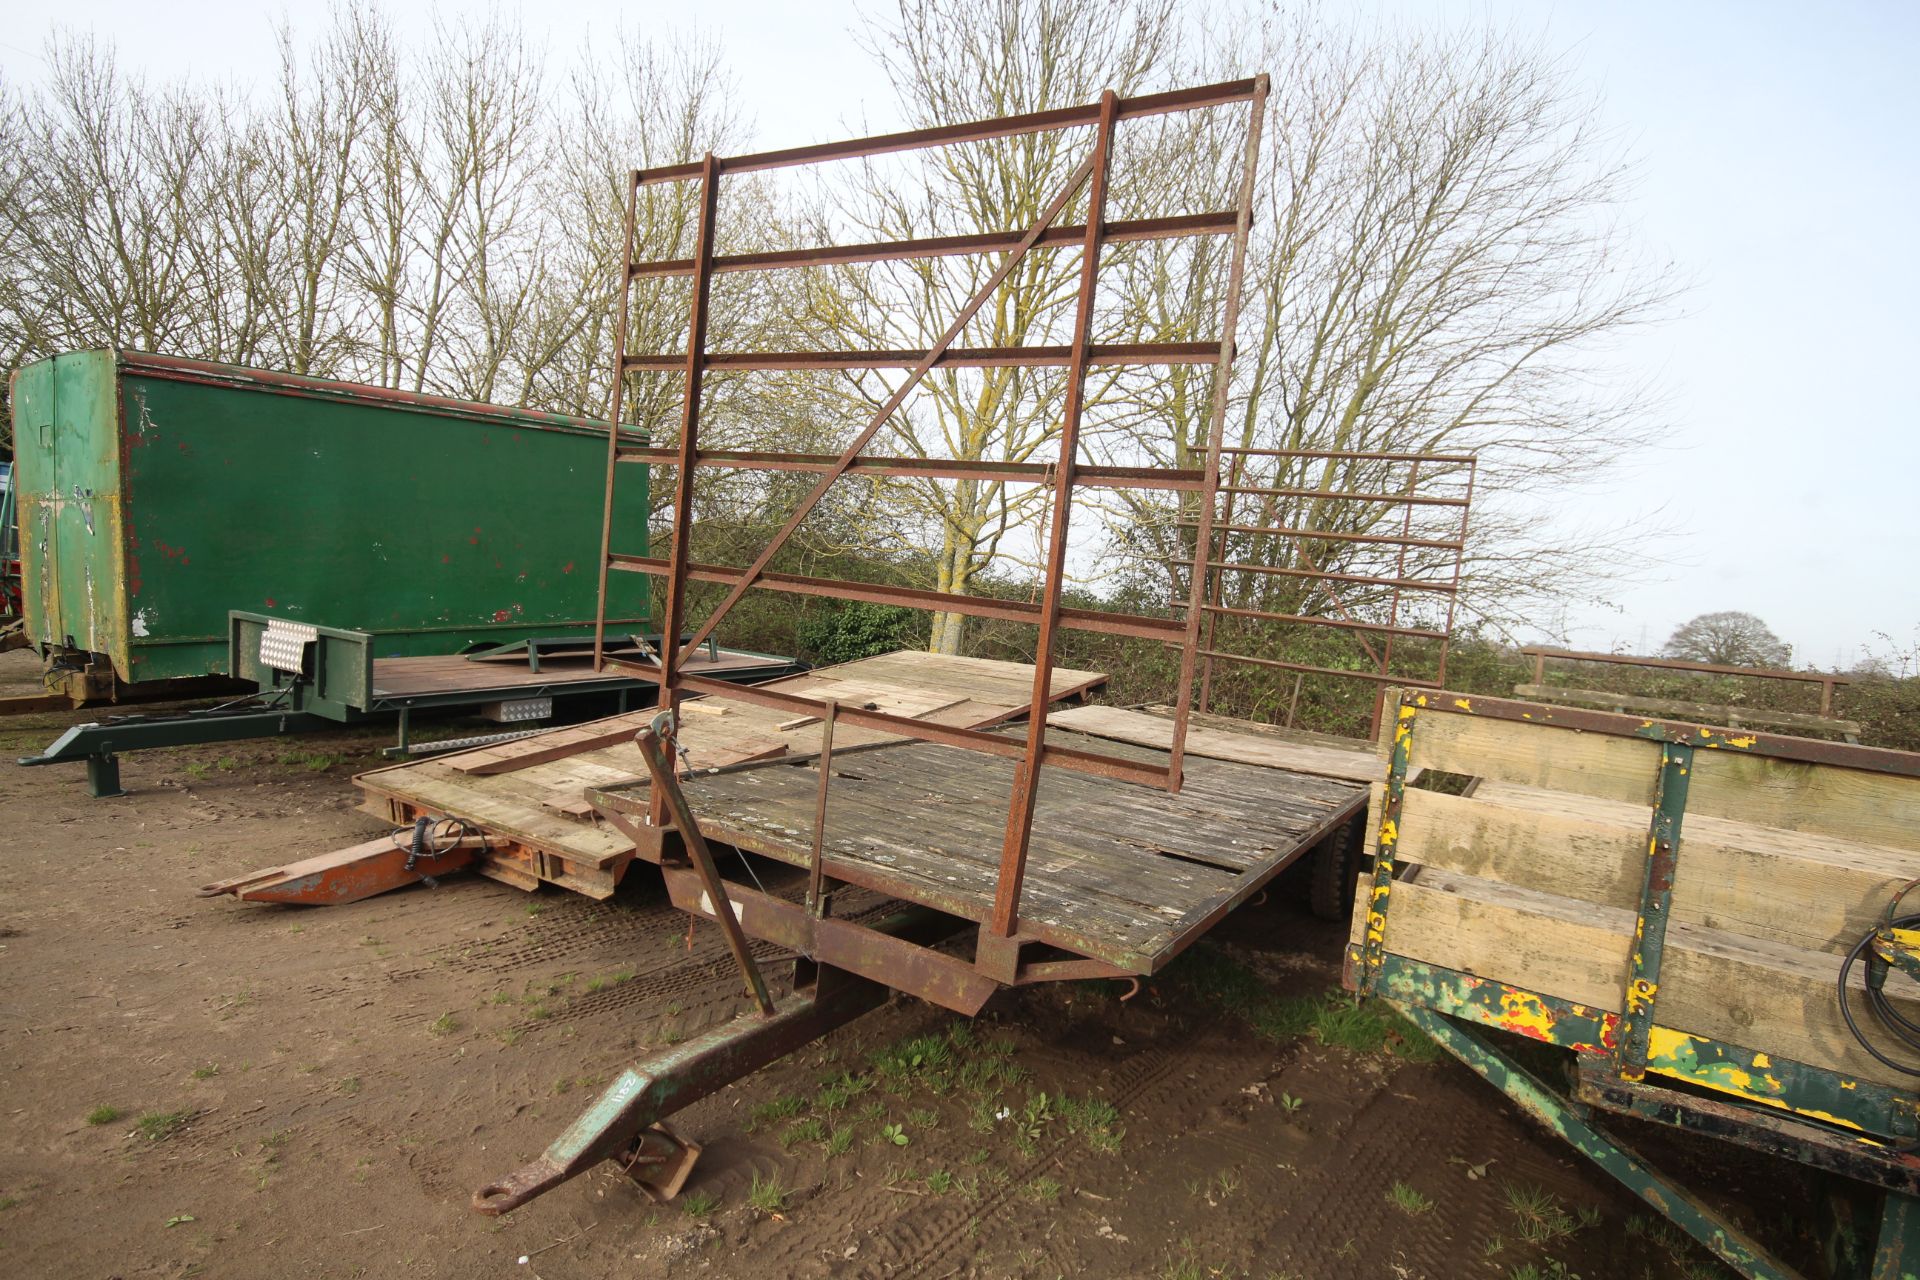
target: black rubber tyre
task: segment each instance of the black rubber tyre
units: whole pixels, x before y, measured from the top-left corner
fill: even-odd
[[[1357,817],[1323,839],[1311,855],[1310,909],[1317,918],[1341,922],[1349,918],[1353,907],[1356,879],[1359,873],[1359,847],[1361,843],[1364,817]]]

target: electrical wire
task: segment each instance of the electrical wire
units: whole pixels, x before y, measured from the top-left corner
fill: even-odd
[[[1896,916],[1900,903],[1920,882],[1918,878],[1903,886],[1889,902],[1881,925],[1870,931],[1855,944],[1842,962],[1837,981],[1837,994],[1840,1011],[1851,1033],[1864,1050],[1880,1063],[1904,1075],[1920,1077],[1920,1068],[1899,1063],[1871,1041],[1856,1019],[1851,1003],[1850,978],[1854,967],[1865,955],[1867,970],[1865,986],[1869,1008],[1882,1028],[1907,1048],[1920,1054],[1920,1023],[1901,1014],[1887,997],[1884,988],[1891,966],[1871,950],[1882,929],[1896,930],[1920,927],[1920,912]]]

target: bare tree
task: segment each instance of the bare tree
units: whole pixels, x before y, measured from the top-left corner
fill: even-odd
[[[1663,647],[1663,653],[1670,658],[1731,666],[1784,667],[1791,659],[1791,647],[1779,639],[1758,616],[1743,611],[1719,611],[1696,616],[1676,629]]]
[[[1248,450],[1475,453],[1481,457],[1463,586],[1469,608],[1499,625],[1523,621],[1546,600],[1594,587],[1622,568],[1631,546],[1623,528],[1585,535],[1542,520],[1542,496],[1590,482],[1651,443],[1657,425],[1645,388],[1606,377],[1605,352],[1622,335],[1662,317],[1676,291],[1672,279],[1636,258],[1618,217],[1631,169],[1592,124],[1592,104],[1565,90],[1563,68],[1537,46],[1498,32],[1369,36],[1312,21],[1272,23],[1255,50],[1231,52],[1225,65],[1270,67],[1274,86],[1227,443]],[[1231,455],[1223,463],[1228,484],[1267,493],[1239,497],[1232,523],[1362,535],[1410,532],[1404,503],[1328,500],[1323,492],[1407,494],[1409,486],[1460,497],[1465,468],[1429,463],[1416,475],[1395,461]],[[1322,538],[1224,534],[1221,546],[1233,562],[1389,578],[1450,576],[1451,551]],[[1279,613],[1377,618],[1392,591],[1280,573],[1229,574],[1221,587],[1228,604]],[[1203,401],[1181,386],[1161,385],[1137,418],[1098,438],[1106,453],[1190,466],[1204,440]],[[1191,510],[1137,497],[1120,508],[1136,574],[1191,561]],[[1144,323],[1200,289],[1217,289],[1218,273],[1136,272]],[[1448,541],[1453,529],[1440,511],[1427,540]],[[1202,173],[1193,193],[1218,195],[1218,174]]]
[[[1109,87],[1130,94],[1155,79],[1173,44],[1173,5],[1167,0],[1122,7],[1094,0],[937,0],[899,5],[890,22],[867,27],[867,46],[884,67],[909,128],[1082,104]],[[889,240],[1033,225],[1086,152],[1088,130],[1071,130],[944,148],[912,175],[880,163],[864,165],[855,191],[834,202],[835,212],[866,237]],[[934,371],[891,422],[892,446],[912,455],[967,460],[1042,461],[1057,436],[1064,379],[1058,370],[1000,369]],[[811,297],[806,319],[847,347],[923,347],[932,341],[999,264],[993,259],[969,256],[841,269]],[[942,592],[967,593],[998,554],[1018,550],[1008,536],[1039,521],[1047,494],[1039,486],[965,480],[908,482],[871,489],[930,552],[932,584]],[[1018,346],[1047,340],[1071,316],[1078,252],[1040,247],[1023,258],[963,338],[967,345]],[[871,373],[851,380],[840,413],[874,410],[898,383]],[[951,654],[961,650],[963,615],[940,613],[933,620],[931,648]],[[1061,220],[1083,216],[1070,206]]]

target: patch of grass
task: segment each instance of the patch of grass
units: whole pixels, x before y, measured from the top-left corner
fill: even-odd
[[[593,993],[620,985],[632,980],[635,975],[632,970],[622,970],[606,975],[598,976],[589,980],[584,987],[588,993]]]
[[[338,1085],[339,1091],[344,1095],[350,1097],[357,1096],[362,1090],[362,1081],[356,1076],[351,1076],[341,1080]]]
[[[435,1036],[442,1037],[452,1034],[461,1028],[461,1024],[453,1012],[449,1011],[433,1022],[429,1027],[429,1032]]]
[[[0,1212],[6,1211],[18,1206],[21,1202],[18,1197],[10,1196],[0,1196]]]
[[[830,1157],[837,1157],[844,1154],[851,1148],[855,1134],[854,1126],[849,1125],[834,1128],[824,1144],[826,1154]]]
[[[545,904],[537,901],[528,903],[525,909],[524,914],[529,917],[536,917],[542,913],[546,908]]]
[[[186,765],[184,771],[188,776],[197,779],[204,778],[208,773],[211,767],[207,762],[194,762]]]
[[[1543,1245],[1572,1235],[1577,1229],[1576,1219],[1567,1211],[1564,1202],[1542,1187],[1525,1185],[1509,1181],[1503,1188],[1508,1207],[1515,1220],[1517,1234],[1529,1245]]]
[[[90,1125],[97,1126],[111,1123],[118,1119],[124,1114],[120,1108],[104,1104],[91,1109],[86,1116],[86,1122]]]
[[[515,1027],[509,1027],[497,1033],[499,1039],[505,1047],[511,1048],[519,1042],[524,1033],[522,1029]]]
[[[777,1175],[762,1176],[756,1173],[748,1192],[748,1200],[753,1207],[767,1214],[775,1214],[783,1209],[790,1192],[780,1184]]]
[[[1059,1199],[1064,1189],[1063,1185],[1058,1179],[1048,1175],[1043,1175],[1026,1184],[1022,1189],[1022,1194],[1028,1198],[1040,1202],[1053,1202]]]
[[[849,1105],[853,1098],[873,1087],[873,1080],[868,1077],[857,1077],[848,1072],[843,1072],[824,1081],[816,1094],[813,1105],[816,1109],[829,1114],[840,1111]]]
[[[195,1068],[191,1073],[191,1078],[197,1080],[209,1079],[220,1075],[218,1064],[208,1064]]]
[[[954,1176],[950,1171],[942,1169],[934,1171],[928,1174],[925,1179],[928,1190],[932,1193],[938,1195],[945,1195],[954,1186]]]
[[[238,767],[238,762],[236,758],[232,756],[222,756],[215,763],[217,768],[224,772],[230,772]]]
[[[750,1113],[748,1127],[749,1131],[797,1116],[805,1107],[805,1101],[797,1095],[783,1095],[770,1101],[756,1105]]]
[[[939,1121],[938,1113],[933,1110],[925,1108],[917,1108],[907,1112],[906,1123],[911,1127],[917,1129],[928,1129],[937,1128]]]
[[[802,1142],[824,1142],[828,1136],[825,1122],[816,1116],[798,1122],[788,1128],[781,1136],[780,1140],[783,1147],[789,1149]]]
[[[1064,1094],[1059,1100],[1060,1115],[1070,1133],[1083,1137],[1089,1147],[1097,1152],[1110,1154],[1119,1151],[1125,1129],[1119,1123],[1119,1112],[1110,1102],[1096,1098],[1075,1099]]]
[[[707,1190],[696,1190],[685,1194],[680,1199],[683,1212],[688,1216],[695,1219],[703,1219],[712,1214],[719,1204],[719,1196]]]
[[[1409,1184],[1396,1181],[1386,1194],[1386,1199],[1392,1206],[1411,1216],[1421,1215],[1431,1211],[1434,1206],[1431,1200]]]
[[[148,1141],[161,1141],[171,1136],[187,1123],[193,1113],[189,1109],[164,1113],[148,1113],[137,1120],[137,1132]]]

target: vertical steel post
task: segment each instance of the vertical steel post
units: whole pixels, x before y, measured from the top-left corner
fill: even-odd
[[[1404,505],[1403,516],[1402,541],[1397,549],[1395,577],[1396,581],[1391,590],[1389,627],[1399,627],[1398,611],[1401,603],[1401,583],[1406,577],[1407,541],[1411,536],[1411,526],[1413,503],[1409,501]],[[1395,635],[1391,629],[1385,637],[1379,662],[1382,677],[1391,676],[1391,665]],[[1387,686],[1383,684],[1377,688],[1369,736],[1377,739]],[[1417,489],[1420,463],[1417,459],[1411,465],[1405,496],[1412,500]]]
[[[811,917],[820,918],[826,914],[823,867],[826,817],[829,796],[835,723],[838,711],[838,700],[828,698],[821,714],[822,739],[818,765],[819,777],[813,835],[813,843],[806,906]]]
[[[608,417],[609,431],[603,501],[603,526],[600,553],[594,634],[594,670],[604,671],[604,642],[609,572],[621,419],[624,411],[625,365],[629,323],[629,297],[631,288],[639,172],[631,169],[628,173],[623,245],[619,268],[617,315],[614,339],[613,374]]]
[[[1452,589],[1448,594],[1447,608],[1436,678],[1436,683],[1443,688],[1446,684],[1451,638],[1458,598],[1469,526],[1472,499],[1477,481],[1477,455],[1468,463],[1468,478],[1455,550],[1451,583]],[[1544,656],[1536,660],[1536,683],[1543,683]]]
[[[1044,755],[1047,715],[1051,697],[1051,677],[1078,458],[1078,446],[1104,228],[1109,169],[1117,117],[1118,96],[1110,89],[1103,92],[1088,182],[1088,205],[1058,462],[1053,474],[1052,511],[1044,575],[1025,756],[1015,770],[994,905],[993,931],[1002,937],[1011,936],[1017,927],[1018,907]]]
[[[1251,102],[1242,177],[1236,205],[1236,221],[1227,286],[1222,309],[1220,341],[1203,474],[1186,634],[1183,645],[1169,762],[1169,790],[1178,791],[1182,783],[1184,749],[1193,698],[1194,667],[1207,595],[1205,585],[1209,567],[1225,420],[1230,394],[1230,385],[1241,293],[1252,220],[1252,204],[1270,80],[1265,74],[1257,78]]]
[[[708,310],[720,170],[715,156],[709,151],[702,162],[702,194],[696,237],[682,416],[675,481],[672,544],[668,553],[667,594],[659,656],[659,705],[672,713],[678,708],[677,672],[680,664],[679,636],[684,614],[703,381]],[[657,827],[665,815],[661,788],[656,780],[650,802],[650,816]]]
[[[1636,1081],[1644,1078],[1664,950],[1682,822],[1686,805],[1694,752],[1693,746],[1663,741],[1638,914],[1622,1006],[1622,1023],[1614,1054],[1614,1070],[1623,1080]]]
[[[1359,990],[1362,995],[1373,993],[1384,956],[1384,931],[1406,780],[1410,766],[1410,746],[1418,711],[1413,695],[1402,693],[1398,703],[1388,777],[1386,783],[1367,912]]]

